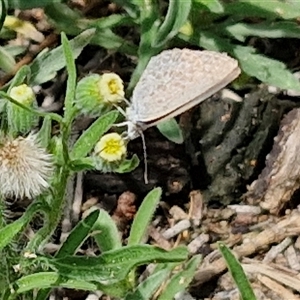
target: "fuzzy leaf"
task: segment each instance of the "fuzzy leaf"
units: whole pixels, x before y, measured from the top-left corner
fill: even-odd
[[[244,72],[251,76],[255,77],[263,82],[276,86],[283,89],[289,89],[300,90],[300,85],[299,81],[287,68],[285,64],[279,61],[272,59],[260,54],[257,54],[253,48],[247,47],[238,46],[234,49],[234,53],[239,61],[241,67]]]
[[[99,288],[96,284],[83,281],[79,280],[69,279],[61,277],[59,273],[53,272],[41,272],[33,274],[22,277],[13,283],[14,289],[14,294],[19,294],[24,293],[30,291],[34,289],[48,288],[52,288],[56,286],[62,287],[70,289],[74,289],[90,291],[95,291]]]
[[[63,51],[62,45],[48,52],[44,52],[36,58],[30,66],[31,70],[31,76],[29,82],[31,85],[35,85],[43,83],[49,81],[55,77],[57,72],[66,66],[66,63]],[[94,34],[95,30],[94,29],[90,29],[83,32],[79,35],[70,41],[70,45],[74,58],[77,58],[83,49],[90,41]]]
[[[180,127],[176,120],[173,118],[170,119],[165,121],[164,121],[158,124],[157,127],[162,134],[168,139],[173,142],[178,144],[182,144],[184,141],[183,135]]]
[[[132,224],[130,234],[128,240],[128,245],[136,245],[140,243],[144,237],[152,218],[155,211],[160,200],[162,193],[162,188],[155,188],[147,194],[135,216],[134,220]]]
[[[106,211],[102,209],[94,225],[93,230],[95,232],[93,236],[101,252],[122,248],[122,245],[120,233],[117,228],[116,224],[110,216]]]
[[[182,261],[186,259],[188,254],[186,247],[180,247],[173,249],[175,250],[168,251],[149,245],[135,245],[133,246],[127,246],[117,250],[108,251],[97,257],[70,256],[59,259],[51,259],[41,258],[58,271],[62,275],[76,280],[87,281],[94,281],[107,284],[112,284],[123,280],[134,267],[152,262],[171,262]]]
[[[127,159],[123,161],[122,162],[115,171],[117,173],[123,174],[121,173],[127,173],[131,172],[135,169],[136,169],[140,162],[138,156],[134,154],[131,159]]]
[[[115,122],[117,118],[119,113],[116,111],[111,111],[102,116],[95,121],[80,137],[76,142],[70,154],[70,158],[74,159],[74,160],[83,158],[93,149],[95,145],[106,131],[110,129]]]

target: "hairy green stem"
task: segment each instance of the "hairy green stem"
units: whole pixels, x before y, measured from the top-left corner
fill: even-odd
[[[29,243],[27,247],[27,250],[35,252],[40,246],[46,243],[55,230],[61,219],[65,197],[65,191],[67,182],[70,172],[66,166],[62,166],[59,170],[56,175],[55,181],[53,185],[53,189],[54,191],[52,201],[48,204],[51,208],[46,216],[46,219],[43,228],[40,229]]]

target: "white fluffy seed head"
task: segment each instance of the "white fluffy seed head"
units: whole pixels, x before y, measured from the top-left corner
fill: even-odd
[[[31,134],[26,137],[27,138],[19,137],[15,139],[7,138],[0,144],[0,192],[3,197],[18,198],[22,198],[26,197],[31,199],[37,196],[50,187],[50,179],[53,174],[54,165],[53,164],[52,155],[48,154],[46,150],[39,145],[36,135]]]

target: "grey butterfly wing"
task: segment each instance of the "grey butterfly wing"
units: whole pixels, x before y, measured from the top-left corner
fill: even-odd
[[[164,119],[176,116],[201,102],[225,86],[239,75],[240,71],[237,61],[223,53],[208,51],[203,51],[184,49],[173,49],[164,51],[151,59],[134,90],[131,102],[131,116],[134,122],[147,123],[152,126]]]

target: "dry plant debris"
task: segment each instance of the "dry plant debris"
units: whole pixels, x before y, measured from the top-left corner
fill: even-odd
[[[278,214],[284,206],[291,198],[295,191],[299,189],[300,185],[300,145],[299,141],[300,131],[300,109],[296,108],[289,112],[284,118],[281,124],[278,135],[274,140],[274,145],[272,150],[267,157],[265,169],[262,172],[258,179],[251,184],[247,197],[247,201],[253,203],[258,203],[264,209],[269,211],[273,214]]]

